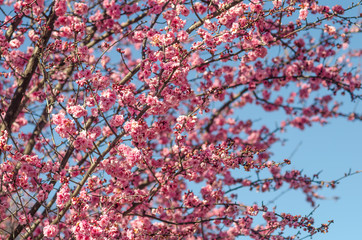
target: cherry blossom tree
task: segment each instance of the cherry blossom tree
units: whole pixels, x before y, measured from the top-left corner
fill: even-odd
[[[0,239],[232,239],[243,236],[255,239],[294,239],[328,231],[329,223],[317,225],[309,214],[293,215],[262,204],[246,205],[237,191],[242,188],[260,192],[277,191],[284,187],[303,192],[312,206],[320,197],[317,191],[323,187],[334,188],[340,180],[324,183],[317,176],[306,176],[298,170],[288,169],[289,159],[273,159],[271,146],[281,140],[282,132],[294,127],[302,130],[314,124],[325,124],[330,118],[340,117],[350,121],[362,119],[357,113],[342,111],[336,97],[344,95],[348,101],[360,98],[361,78],[353,59],[361,57],[362,51],[348,48],[351,37],[362,30],[355,10],[362,2],[343,1],[349,6],[328,6],[313,0],[183,0],[83,1],[1,0],[0,58],[1,63],[0,102],[1,109],[0,166]],[[256,125],[252,116],[242,116],[237,113],[246,106],[261,108],[266,112],[279,111],[285,119],[276,126]]]

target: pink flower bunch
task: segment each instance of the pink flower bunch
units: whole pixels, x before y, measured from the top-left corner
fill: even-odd
[[[66,205],[70,199],[70,191],[69,187],[64,184],[57,193],[56,203],[59,209],[63,209]]]
[[[83,106],[77,105],[75,106],[69,106],[67,109],[67,113],[71,114],[74,118],[80,118],[86,116],[87,116],[87,111]]]
[[[74,148],[81,151],[87,151],[87,149],[91,149],[93,146],[93,141],[96,139],[92,139],[85,131],[83,131],[79,133],[79,134],[76,138],[73,144]]]
[[[54,8],[55,10],[56,15],[58,16],[62,16],[66,13],[67,9],[66,1],[64,0],[56,0]]]
[[[12,145],[8,144],[7,145],[8,137],[8,132],[5,130],[4,129],[1,133],[0,140],[0,150],[3,151],[8,152],[6,151],[11,151],[12,147]]]
[[[47,237],[52,238],[56,237],[59,231],[58,227],[55,225],[46,225],[43,229],[44,236]]]
[[[72,136],[76,135],[77,131],[76,130],[74,121],[69,119],[65,118],[65,114],[64,112],[60,112],[57,114],[53,114],[52,119],[53,122],[56,126],[55,131],[63,138],[68,138],[71,136]]]

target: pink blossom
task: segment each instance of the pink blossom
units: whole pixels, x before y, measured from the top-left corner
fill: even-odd
[[[145,36],[145,33],[142,31],[136,31],[134,34],[133,39],[137,42],[142,42]]]
[[[180,41],[182,42],[186,42],[188,39],[188,34],[187,32],[182,30],[183,31],[179,31],[177,36]]]
[[[87,115],[87,111],[85,110],[83,106],[77,105],[75,106],[71,106],[67,108],[67,112],[72,115],[74,116],[72,117],[78,118],[83,117]]]
[[[308,15],[308,9],[304,8],[302,8],[299,12],[299,19],[302,20],[306,20],[306,19]]]
[[[332,7],[332,9],[335,13],[340,14],[344,14],[344,8],[340,5],[336,5]]]
[[[121,115],[114,115],[110,121],[110,125],[114,127],[117,127],[123,124],[124,120],[123,116]]]
[[[203,4],[199,2],[195,2],[194,5],[194,7],[197,13],[202,14],[204,14],[205,13],[207,9]]]
[[[7,143],[8,139],[8,134],[7,130],[3,130],[1,133],[0,140],[0,150],[5,151],[10,151],[12,149],[12,145],[8,145]]]
[[[326,24],[324,30],[326,32],[330,35],[332,35],[336,34],[336,28],[334,26],[330,26]]]
[[[25,225],[32,222],[33,220],[33,216],[32,218],[31,214],[26,214],[28,215],[22,214],[19,216],[19,223],[23,225]]]
[[[38,201],[42,202],[43,201],[47,199],[48,195],[48,193],[43,191],[42,189],[41,192],[40,190],[37,196]]]
[[[67,204],[70,199],[70,195],[69,188],[65,185],[63,185],[59,191],[58,190],[56,202],[57,206],[61,209],[63,209],[66,204]]]
[[[20,47],[21,46],[21,42],[17,39],[14,39],[9,42],[10,47],[15,49]]]
[[[93,142],[91,138],[87,137],[86,133],[85,132],[81,132],[76,138],[76,139],[73,144],[74,148],[82,151],[86,151],[87,149],[91,149],[93,146]]]
[[[273,0],[273,2],[274,8],[278,8],[282,6],[282,0]]]
[[[190,11],[189,10],[186,6],[182,5],[177,5],[177,11],[184,16],[188,16]]]
[[[156,14],[160,14],[162,11],[162,7],[159,5],[155,5],[151,7],[153,8],[150,9],[150,13]]]
[[[66,13],[67,9],[66,1],[64,0],[56,0],[54,8],[55,10],[56,15],[58,16],[62,16]]]
[[[75,13],[79,15],[82,15],[87,13],[88,11],[88,7],[85,3],[81,3],[75,2],[74,5],[75,9]]]
[[[261,4],[254,3],[250,3],[249,6],[251,10],[252,11],[257,12],[257,13],[261,11],[262,11],[263,8]]]
[[[104,91],[103,90],[100,100],[100,107],[101,111],[105,112],[109,110],[114,104],[116,101],[116,97],[115,92],[109,89]]]
[[[46,225],[43,229],[43,233],[45,237],[51,237],[51,238],[56,236],[57,235],[59,230],[58,229],[56,225]]]

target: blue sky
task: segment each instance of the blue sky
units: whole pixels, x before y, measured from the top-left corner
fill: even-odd
[[[289,140],[285,147],[275,147],[275,158],[282,158],[285,152],[288,156],[301,141],[302,143],[292,158],[292,167],[299,169],[303,169],[305,173],[310,174],[323,171],[320,175],[320,179],[333,180],[342,176],[350,170],[362,170],[361,148],[362,146],[361,142],[362,124],[359,122],[348,122],[343,119],[338,119],[323,127],[317,126],[306,130],[302,132],[297,130],[289,130],[288,135],[290,135]],[[316,222],[326,222],[333,219],[335,223],[330,227],[330,232],[326,235],[319,234],[315,239],[357,239],[357,236],[362,236],[362,222],[361,218],[362,212],[362,193],[361,189],[362,173],[344,178],[335,190],[327,189],[321,193],[327,197],[327,198],[318,202],[319,206],[314,215]],[[284,209],[291,209],[299,213],[312,211],[312,208],[304,201],[304,197],[300,194],[290,191],[276,201],[279,210]],[[334,196],[339,197],[339,200],[334,200]]]
[[[361,142],[362,124],[359,122],[349,122],[343,119],[335,119],[327,125],[323,127],[316,125],[303,131],[296,129],[289,129],[284,135],[288,140],[284,147],[278,144],[273,147],[274,156],[273,159],[279,161],[290,156],[294,153],[291,158],[292,162],[290,168],[299,169],[309,175],[322,171],[319,179],[328,181],[337,179],[341,177],[351,169],[353,171],[362,170],[361,151]],[[348,239],[357,239],[357,236],[362,236],[362,222],[361,218],[362,212],[362,192],[360,189],[362,178],[362,174],[358,174],[346,178],[341,181],[335,190],[327,189],[321,192],[327,198],[316,203],[320,205],[315,211],[313,215],[317,223],[326,223],[330,220],[334,220],[329,233],[325,235],[319,234],[315,236],[315,239],[340,239],[344,237]],[[299,191],[288,191],[268,207],[277,206],[277,212],[289,212],[293,214],[308,214],[314,209],[305,200],[305,196]],[[257,193],[245,191],[242,198],[246,202],[262,201],[267,202],[280,193],[280,191],[273,193]],[[339,198],[337,201],[335,197]]]

